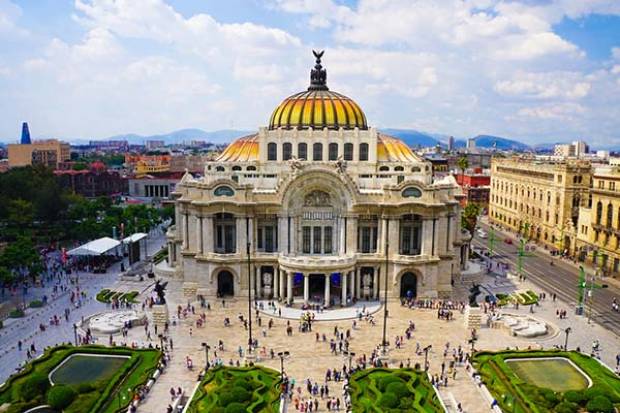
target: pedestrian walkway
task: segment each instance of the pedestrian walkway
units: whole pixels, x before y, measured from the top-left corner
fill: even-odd
[[[258,303],[261,313],[274,317],[295,320],[300,320],[304,314],[310,313],[314,314],[314,321],[333,321],[359,318],[359,314],[373,314],[380,310],[382,306],[380,302],[376,301],[359,301],[352,305],[347,307],[341,308],[326,309],[321,311],[309,310],[303,310],[299,308],[284,306],[277,302],[272,308],[270,305],[273,301],[267,300],[259,300]]]

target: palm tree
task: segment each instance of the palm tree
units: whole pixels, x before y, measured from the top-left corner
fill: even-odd
[[[461,174],[464,175],[465,171],[469,166],[469,164],[468,160],[466,156],[461,156],[457,161],[457,165],[460,170],[461,168]]]

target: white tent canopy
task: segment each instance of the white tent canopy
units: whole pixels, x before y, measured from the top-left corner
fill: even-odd
[[[147,234],[145,233],[135,233],[123,239],[122,242],[125,244],[136,242],[141,240],[147,237]]]
[[[81,246],[71,250],[66,253],[70,256],[98,256],[104,254],[109,251],[119,246],[120,242],[116,240],[109,237],[104,237],[99,239],[89,242]]]

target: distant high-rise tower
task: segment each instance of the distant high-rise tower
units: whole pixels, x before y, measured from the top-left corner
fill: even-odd
[[[454,137],[452,136],[450,136],[448,140],[448,151],[452,151],[454,148]]]
[[[28,124],[27,122],[23,122],[22,127],[21,140],[20,144],[31,144],[31,139]]]

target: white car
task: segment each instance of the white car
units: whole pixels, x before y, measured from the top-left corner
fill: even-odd
[[[478,230],[478,235],[479,237],[484,239],[487,238],[487,233],[482,230]]]

